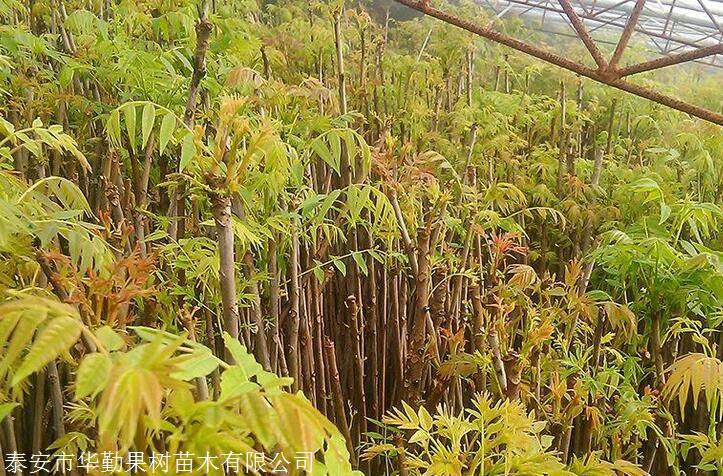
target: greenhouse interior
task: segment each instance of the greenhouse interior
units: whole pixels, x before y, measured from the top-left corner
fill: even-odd
[[[67,475],[560,476],[723,476],[723,0],[0,0],[0,475]]]

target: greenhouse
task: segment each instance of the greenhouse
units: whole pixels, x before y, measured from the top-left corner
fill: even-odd
[[[295,475],[334,476],[723,476],[723,0],[0,0],[0,475]]]
[[[647,47],[651,52],[661,56],[688,51],[696,51],[703,47],[718,47],[723,39],[720,23],[723,13],[723,3],[718,1],[694,1],[678,2],[677,0],[667,3],[660,1],[643,2],[623,1],[594,1],[574,4],[574,9],[584,24],[589,24],[589,33],[607,44],[616,46],[615,37],[623,32],[633,11],[640,5],[640,15],[631,30],[646,37]],[[493,10],[498,18],[508,15],[528,16],[537,23],[532,27],[537,30],[568,36],[577,32],[561,3],[557,5],[551,2],[541,4],[515,1],[502,4],[498,2],[487,2],[487,6]],[[717,49],[703,54],[712,58],[699,63],[720,66],[720,62],[713,51],[721,51]],[[567,25],[572,31],[559,30],[560,25]]]

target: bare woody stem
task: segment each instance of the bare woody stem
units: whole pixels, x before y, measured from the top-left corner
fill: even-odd
[[[189,87],[189,91],[184,114],[184,122],[187,127],[192,128],[197,107],[197,99],[201,81],[207,75],[206,58],[213,26],[208,17],[209,6],[207,1],[203,0],[199,10],[199,20],[196,26],[196,46],[193,59],[193,71]],[[185,208],[183,199],[184,191],[183,185],[179,185],[170,196],[168,215],[175,218],[169,229],[169,234],[172,240],[177,240],[179,231],[185,218]]]
[[[231,221],[231,198],[217,191],[212,198],[212,212],[216,227],[219,247],[220,264],[219,275],[221,291],[224,328],[235,340],[239,338],[239,313],[237,300],[234,251],[234,236]],[[230,354],[225,357],[230,360]]]
[[[430,259],[431,219],[427,224],[418,230],[418,271],[415,278],[415,291],[414,310],[411,331],[410,348],[407,358],[404,382],[405,399],[412,405],[418,405],[421,399],[421,378],[425,367],[424,350],[427,332],[427,318],[429,311],[429,290],[431,266]]]

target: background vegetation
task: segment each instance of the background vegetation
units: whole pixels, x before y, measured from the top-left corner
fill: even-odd
[[[596,85],[485,43],[449,26],[417,17],[383,3],[224,1],[0,0],[0,442],[3,453],[130,451],[211,454],[260,450],[273,454],[315,453],[315,474],[560,475],[723,474],[723,272],[722,255],[723,135],[718,127]],[[720,72],[674,73],[675,81],[662,84],[711,108],[720,108]],[[471,3],[446,7],[482,18]]]

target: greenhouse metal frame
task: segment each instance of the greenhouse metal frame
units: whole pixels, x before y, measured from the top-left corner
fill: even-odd
[[[630,76],[688,62],[698,62],[713,68],[723,67],[719,55],[723,56],[723,1],[717,0],[481,0],[482,4],[493,10],[498,18],[513,14],[533,21],[527,23],[533,28],[550,33],[576,36],[582,41],[594,61],[594,66],[570,59],[495,29],[494,21],[483,25],[471,19],[462,18],[431,6],[427,0],[394,0],[415,10],[591,79],[723,126],[723,114],[664,94],[625,79]],[[657,57],[640,63],[621,66],[621,59],[634,33],[644,34],[650,47],[656,50]],[[546,30],[545,25],[551,22],[568,24],[571,33],[559,29]],[[608,60],[598,44],[614,43],[616,48]],[[610,42],[610,32],[620,30],[617,40]]]

